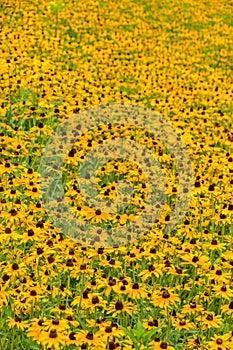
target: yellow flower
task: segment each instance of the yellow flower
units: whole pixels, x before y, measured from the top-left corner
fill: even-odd
[[[197,320],[202,322],[202,324],[201,326],[203,330],[211,328],[217,328],[221,325],[222,321],[221,320],[221,316],[216,316],[213,312],[209,312],[204,315],[196,317]]]
[[[106,310],[107,314],[111,314],[113,317],[117,316],[117,315],[122,313],[126,313],[130,315],[131,315],[136,311],[136,307],[130,302],[124,302],[120,300],[116,300],[118,301],[112,301]]]
[[[56,350],[60,350],[60,347],[65,345],[66,336],[61,332],[63,331],[59,331],[56,329],[51,329],[48,331],[42,331],[40,335],[40,337],[37,341],[44,346],[52,347]]]
[[[27,324],[26,322],[22,320],[21,316],[16,316],[15,318],[11,318],[9,317],[7,322],[10,328],[13,328],[15,326],[19,329],[23,331],[27,328]]]
[[[220,348],[224,350],[226,350],[230,349],[231,343],[229,339],[229,332],[228,334],[220,335],[214,335],[213,339],[211,341],[207,342],[207,346],[212,349],[214,350],[218,350]]]
[[[189,304],[184,305],[182,308],[182,314],[186,315],[189,314],[194,314],[199,313],[203,314],[204,310],[204,308],[200,305],[198,305],[195,298],[193,298],[189,303]]]
[[[159,264],[150,264],[147,270],[143,270],[139,275],[140,276],[142,276],[142,280],[143,282],[146,281],[149,277],[156,276],[154,277],[158,278],[163,275],[162,268]]]
[[[162,288],[160,292],[156,292],[152,294],[152,300],[154,305],[159,307],[161,308],[165,308],[169,307],[173,305],[175,306],[178,303],[176,302],[180,302],[180,299],[177,294],[175,294],[171,292],[164,288]]]
[[[233,292],[231,288],[232,287],[224,284],[222,285],[220,285],[214,286],[213,290],[214,290],[216,296],[221,297],[219,298],[227,299],[227,300],[233,297]]]
[[[192,322],[188,321],[190,320],[180,319],[176,319],[172,322],[174,326],[178,331],[185,330],[196,329],[196,325]]]
[[[51,320],[45,320],[43,323],[43,325],[46,330],[47,331],[53,329],[57,330],[58,331],[64,331],[64,330],[69,328],[68,321],[65,319],[59,319],[55,318]]]

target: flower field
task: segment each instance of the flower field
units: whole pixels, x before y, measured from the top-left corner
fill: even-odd
[[[150,350],[154,349],[183,350],[233,350],[233,97],[233,2],[229,0],[163,0],[122,0],[69,0],[49,2],[42,0],[3,0],[0,5],[0,206],[0,350],[54,350],[67,349]],[[162,142],[149,132],[126,123],[113,123],[110,117],[102,124],[83,133],[74,133],[75,139],[60,170],[67,203],[76,217],[96,228],[95,234],[87,231],[81,241],[74,239],[51,220],[44,202],[41,187],[41,161],[45,147],[56,128],[74,114],[82,120],[82,113],[85,109],[109,103],[118,103],[146,108],[163,116],[176,130],[188,150],[192,164],[192,190],[183,191],[183,197],[191,197],[182,219],[172,231],[167,232],[179,191],[179,171],[174,164],[174,157]],[[165,203],[152,203],[152,211],[164,206],[158,219],[151,228],[135,239],[134,232],[127,234],[127,244],[112,244],[111,229],[127,226],[144,211],[150,192],[150,186],[156,186],[145,174],[151,164],[146,158],[144,166],[122,158],[112,159],[96,170],[97,192],[104,202],[113,203],[119,199],[118,184],[123,180],[130,182],[134,190],[130,203],[111,213],[92,207],[79,190],[78,173],[87,154],[94,147],[119,138],[139,142],[158,160],[166,177],[165,192]],[[70,222],[63,211],[60,215],[63,221]],[[59,199],[51,205],[59,206]]]

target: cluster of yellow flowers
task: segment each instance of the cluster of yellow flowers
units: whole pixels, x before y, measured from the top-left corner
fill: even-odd
[[[4,349],[56,349],[171,349],[181,350],[198,349],[229,350],[233,348],[233,256],[232,252],[233,236],[232,214],[233,206],[233,161],[232,102],[233,98],[232,51],[233,41],[232,4],[231,0],[186,0],[144,1],[84,0],[46,1],[6,0],[1,4],[0,59],[0,244],[0,347]],[[167,233],[166,228],[177,193],[177,175],[174,169],[172,156],[150,135],[124,125],[108,127],[109,121],[77,139],[64,164],[64,185],[67,200],[75,213],[101,229],[108,221],[111,227],[125,225],[139,215],[147,199],[148,185],[146,178],[138,165],[120,159],[109,162],[106,167],[98,169],[98,190],[103,199],[113,201],[117,199],[117,182],[122,176],[134,184],[134,195],[130,206],[124,211],[110,215],[89,207],[82,197],[77,184],[76,167],[86,154],[99,140],[122,136],[129,139],[143,140],[144,146],[151,150],[167,172],[166,209],[152,229],[136,241],[124,246],[93,248],[77,243],[64,233],[49,219],[41,197],[39,167],[43,150],[54,129],[70,116],[88,107],[109,102],[120,102],[136,104],[155,110],[168,119],[180,134],[190,153],[193,165],[194,181],[190,205],[183,221],[174,232]]]

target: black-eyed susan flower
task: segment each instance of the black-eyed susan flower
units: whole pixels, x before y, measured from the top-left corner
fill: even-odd
[[[171,323],[173,323],[175,328],[180,331],[185,330],[196,329],[196,325],[192,322],[189,321],[189,320],[177,318],[178,319],[176,319]]]
[[[157,341],[157,338],[156,340],[150,343],[153,347],[153,349],[159,350],[163,349],[174,350],[174,347],[170,345],[169,344],[168,342],[164,341]]]
[[[137,282],[134,282],[134,284],[133,282],[129,288],[128,293],[129,297],[134,300],[135,299],[146,298],[147,296],[146,288],[141,285]]]
[[[14,318],[8,318],[7,322],[10,328],[16,327],[17,328],[23,331],[27,328],[27,323],[23,320],[21,316],[20,317],[19,315]]]
[[[157,264],[153,263],[155,264],[149,264],[147,270],[144,270],[138,275],[141,276],[143,282],[149,278],[149,277],[156,276],[154,277],[159,278],[162,274],[162,269],[161,265]]]
[[[197,304],[197,302],[195,298],[193,298],[190,302],[182,307],[182,314],[186,315],[187,314],[192,314],[201,313],[201,315],[204,311],[204,307],[201,305]]]
[[[162,288],[160,292],[157,292],[153,293],[152,298],[153,304],[161,308],[165,308],[169,307],[173,305],[175,306],[180,300],[179,296],[171,291],[171,289]]]
[[[44,329],[43,323],[44,325],[44,320],[42,319],[33,318],[32,320],[31,318],[30,325],[28,327],[27,333],[30,338],[31,336],[34,340],[39,341],[41,334],[41,333]]]
[[[227,304],[222,306],[221,308],[222,312],[231,314],[232,316],[233,312],[233,303],[231,300],[231,302]]]
[[[196,318],[197,320],[202,322],[202,326],[201,324],[202,329],[217,328],[221,325],[222,319],[221,321],[221,316],[217,316],[212,312],[207,312],[205,315],[199,316]]]
[[[62,331],[58,331],[57,329],[52,328],[48,331],[42,331],[40,335],[40,337],[38,341],[42,346],[47,346],[52,347],[56,350],[60,350],[60,346],[64,346],[66,337]]]
[[[136,311],[136,307],[130,302],[125,302],[120,300],[116,300],[111,302],[107,309],[107,313],[110,314],[115,317],[116,316],[122,313],[126,313],[127,314],[132,315],[132,313]]]
[[[220,348],[226,350],[230,349],[231,344],[230,343],[229,338],[229,334],[219,335],[215,334],[217,335],[214,335],[212,340],[208,342],[207,341],[207,346],[209,346],[213,349],[216,350]]]
[[[82,332],[78,332],[77,336],[76,334],[76,340],[77,338],[76,344],[78,344],[84,347],[85,345],[88,346],[92,347],[93,346],[98,342],[99,342],[101,347],[101,344],[102,346],[100,336],[99,338],[98,334],[95,334],[91,331],[80,331]]]
[[[215,295],[224,299],[228,299],[227,300],[233,297],[233,292],[231,288],[231,286],[224,284],[215,286],[214,285],[213,289],[215,293]]]

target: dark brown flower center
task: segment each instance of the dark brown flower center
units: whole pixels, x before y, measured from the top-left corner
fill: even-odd
[[[15,319],[15,321],[20,323],[21,321],[22,323],[22,319],[21,316],[16,316]]]
[[[94,336],[92,332],[88,332],[87,336],[86,334],[86,339],[91,340],[95,339],[94,338]]]
[[[106,334],[107,333],[111,333],[112,331],[112,327],[111,326],[107,326],[105,329]]]
[[[57,331],[55,330],[51,330],[49,334],[49,337],[54,339],[57,338],[58,334],[57,336]]]
[[[99,299],[98,296],[93,296],[92,300],[92,304],[98,304],[99,303]]]
[[[164,292],[163,290],[162,297],[162,298],[167,299],[170,297],[170,293],[166,290]]]
[[[136,282],[132,285],[132,289],[139,289],[139,286],[137,282]]]
[[[213,320],[213,316],[214,315],[211,314],[207,315],[206,319],[209,321],[212,321]]]
[[[110,279],[108,283],[109,286],[113,286],[116,285],[116,279]]]
[[[17,263],[13,263],[12,266],[13,271],[14,270],[18,270],[19,269],[19,265]]]
[[[192,260],[192,262],[194,262],[195,263],[199,261],[199,258],[196,256],[194,256]]]
[[[222,293],[223,292],[226,292],[227,290],[227,288],[224,284],[221,288]]]
[[[115,304],[115,309],[118,310],[123,310],[123,306],[124,307],[122,302],[121,301],[117,301]]]
[[[59,325],[59,320],[57,319],[53,319],[52,322],[53,325]]]
[[[181,320],[179,323],[180,326],[182,326],[186,325],[186,321],[185,320]]]
[[[155,268],[152,264],[148,266],[148,271],[151,272],[155,270]]]
[[[72,340],[76,340],[75,333],[73,332],[72,331],[69,335],[69,339]]]

